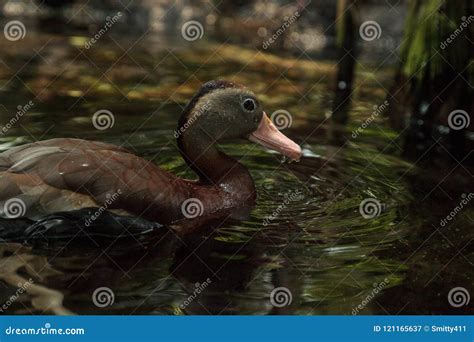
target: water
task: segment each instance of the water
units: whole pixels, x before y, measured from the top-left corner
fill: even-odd
[[[180,237],[169,231],[137,239],[101,241],[101,247],[94,247],[94,241],[28,246],[5,242],[1,244],[0,276],[5,286],[0,299],[5,301],[17,291],[17,285],[32,277],[33,284],[9,306],[7,313],[144,314],[338,314],[461,313],[469,308],[454,309],[447,303],[447,293],[455,286],[472,286],[472,223],[472,207],[459,214],[458,223],[441,230],[439,218],[446,216],[459,201],[461,192],[468,191],[469,181],[447,201],[436,187],[436,170],[427,170],[399,157],[401,142],[380,116],[355,138],[350,135],[384,100],[385,88],[390,84],[392,70],[371,68],[360,71],[349,127],[333,128],[325,117],[331,112],[333,64],[325,61],[313,62],[279,58],[232,46],[213,44],[164,45],[160,40],[107,40],[89,50],[80,50],[87,36],[55,36],[33,32],[20,42],[2,42],[9,47],[1,50],[2,122],[9,121],[17,106],[33,101],[35,105],[0,140],[2,150],[19,144],[58,137],[75,137],[119,144],[183,177],[193,177],[177,152],[173,135],[180,112],[201,82],[217,78],[230,79],[245,84],[257,93],[269,113],[283,108],[292,114],[292,125],[284,132],[303,146],[304,156],[300,163],[281,163],[281,157],[249,143],[231,142],[221,146],[227,153],[239,158],[250,170],[257,186],[258,200],[249,219],[219,221],[198,234]],[[110,110],[116,119],[113,128],[102,131],[93,128],[91,114],[100,109]],[[271,305],[270,294],[276,287],[286,287],[291,293],[291,304],[280,308]],[[94,291],[104,286],[114,293],[114,304],[103,307],[92,300]],[[376,199],[377,216],[364,218],[359,209],[362,200]],[[31,61],[32,48],[39,52]]]

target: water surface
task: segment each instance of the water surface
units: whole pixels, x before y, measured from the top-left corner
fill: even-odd
[[[472,226],[472,212],[469,208],[459,215],[457,223],[440,231],[439,217],[446,216],[459,201],[462,190],[449,201],[438,191],[433,173],[399,157],[402,144],[381,115],[354,138],[352,134],[384,101],[385,89],[390,83],[392,69],[359,68],[350,124],[346,128],[332,127],[327,117],[331,112],[334,65],[326,61],[313,62],[273,56],[229,45],[209,44],[174,44],[151,39],[105,41],[87,51],[82,47],[87,37],[79,35],[63,36],[35,33],[18,43],[2,42],[0,72],[2,104],[1,119],[7,122],[18,106],[33,101],[34,107],[0,139],[2,150],[19,144],[58,137],[73,137],[98,140],[122,145],[179,176],[194,178],[177,151],[173,135],[179,115],[186,103],[202,82],[217,78],[230,79],[244,84],[258,93],[269,114],[281,108],[291,113],[292,125],[283,132],[303,146],[304,156],[300,163],[283,163],[279,155],[242,141],[225,143],[221,148],[242,161],[250,170],[257,186],[258,200],[249,219],[217,221],[198,234],[180,237],[168,230],[142,238],[98,241],[74,240],[32,246],[2,243],[1,276],[5,286],[0,297],[5,300],[17,290],[15,283],[30,277],[39,288],[34,294],[27,292],[11,305],[7,313],[151,314],[335,314],[462,313],[462,308],[455,311],[447,302],[447,294],[451,287],[472,285],[472,230],[459,228]],[[93,128],[91,114],[100,109],[111,110],[116,120],[112,128],[102,131]],[[279,309],[271,304],[270,293],[276,287],[286,287],[292,294],[292,303]],[[115,296],[113,304],[102,308],[93,303],[92,294],[99,287],[111,288]],[[378,215],[361,215],[360,204],[365,199],[375,199],[380,205]],[[190,298],[204,283],[206,288],[194,298]]]

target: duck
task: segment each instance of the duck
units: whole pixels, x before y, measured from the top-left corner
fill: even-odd
[[[0,217],[6,218],[27,217],[33,219],[49,213],[74,211],[86,208],[98,208],[97,214],[104,210],[141,218],[162,224],[169,224],[176,221],[190,219],[227,209],[254,205],[256,201],[256,187],[248,169],[236,159],[222,152],[218,147],[219,143],[232,139],[245,139],[282,154],[291,160],[299,161],[302,153],[300,146],[281,132],[264,111],[261,103],[252,91],[237,83],[224,80],[214,80],[203,84],[184,109],[179,119],[175,135],[178,149],[183,159],[196,175],[196,179],[184,179],[166,171],[151,161],[134,154],[126,148],[104,142],[70,138],[58,138],[30,143],[11,148],[0,154]]]

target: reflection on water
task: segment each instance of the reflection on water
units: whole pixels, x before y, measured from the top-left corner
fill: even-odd
[[[16,289],[16,284],[32,277],[34,286],[11,304],[8,313],[41,312],[91,314],[350,314],[377,289],[376,298],[367,302],[359,313],[417,313],[422,306],[429,312],[450,312],[446,302],[446,293],[458,283],[467,284],[461,270],[472,269],[472,261],[459,255],[444,268],[457,246],[466,248],[463,255],[472,256],[472,232],[456,233],[456,228],[449,228],[424,243],[439,222],[431,206],[436,205],[436,213],[449,213],[452,204],[424,195],[430,191],[429,180],[413,165],[389,154],[399,149],[393,131],[380,129],[381,118],[354,140],[349,134],[384,100],[384,90],[378,82],[387,82],[391,74],[386,70],[377,71],[377,81],[367,78],[355,98],[351,115],[354,121],[344,130],[330,129],[325,119],[331,108],[330,80],[335,68],[330,64],[279,58],[227,45],[189,45],[163,48],[159,41],[143,40],[132,42],[122,39],[101,42],[100,47],[85,50],[80,47],[89,39],[81,36],[62,37],[30,34],[25,40],[2,50],[0,69],[3,105],[0,109],[2,122],[9,121],[18,106],[33,101],[34,105],[1,139],[1,149],[38,139],[73,137],[101,140],[122,145],[183,177],[193,177],[177,152],[173,136],[179,114],[200,83],[210,79],[223,78],[243,83],[258,93],[269,112],[283,108],[292,114],[292,126],[285,133],[302,145],[305,154],[300,163],[280,164],[280,156],[240,141],[222,146],[227,153],[240,158],[250,169],[257,185],[258,201],[249,219],[209,222],[203,233],[180,237],[169,231],[161,231],[141,239],[107,241],[103,249],[74,239],[66,244],[47,243],[30,248],[4,243],[0,277],[9,290],[1,293],[5,301]],[[90,119],[98,109],[109,109],[115,116],[114,126],[104,131],[95,130]],[[276,287],[286,287],[292,294],[291,304],[278,309],[270,304],[270,293]],[[92,300],[92,293],[99,287],[111,288],[114,296],[112,305],[99,308]],[[361,200],[374,198],[381,204],[376,214],[361,215],[359,208]],[[41,54],[29,61],[32,46]],[[196,291],[208,278],[209,284],[193,298]],[[469,226],[468,214],[467,210],[459,218]],[[419,190],[420,178],[426,182],[424,191]],[[132,51],[125,51],[132,44],[137,44]]]
[[[6,285],[17,289],[13,292],[8,291],[2,294],[4,301],[2,312],[6,311],[12,305],[24,294],[30,295],[30,303],[17,310],[18,313],[26,314],[37,312],[44,312],[62,315],[67,315],[71,312],[63,307],[63,300],[64,296],[60,291],[51,289],[37,283],[49,277],[59,273],[51,268],[45,257],[34,255],[30,249],[19,244],[11,243],[2,243],[0,246],[0,278]]]

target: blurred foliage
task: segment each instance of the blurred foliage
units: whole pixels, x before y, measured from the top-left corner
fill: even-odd
[[[469,27],[443,50],[439,44],[446,40],[455,30],[459,28],[462,21],[470,11],[469,1],[423,0],[411,0],[409,11],[405,26],[405,34],[402,43],[401,54],[403,62],[403,70],[407,77],[414,76],[422,80],[426,74],[432,79],[452,67],[460,73],[465,69],[470,59],[471,51],[468,40],[460,35],[468,35],[471,28]]]

